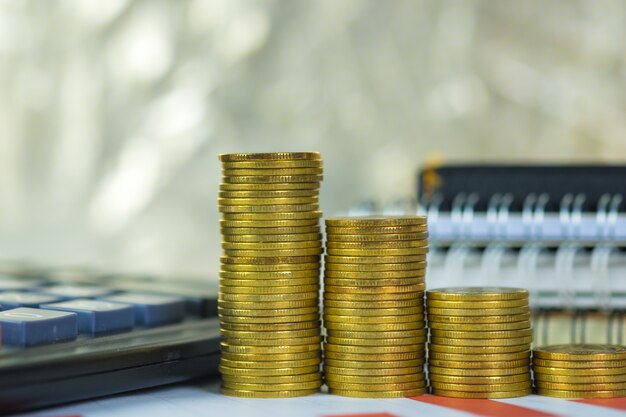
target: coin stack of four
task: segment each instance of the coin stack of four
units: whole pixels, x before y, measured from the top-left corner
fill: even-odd
[[[566,344],[564,345],[554,345],[537,348],[533,350],[533,373],[537,394],[542,395],[561,398],[609,398],[626,396],[626,347],[621,345],[583,344]]]
[[[530,361],[530,350],[532,338],[528,300],[528,291],[514,288],[461,287],[430,290],[427,293],[427,315],[430,334],[428,349],[428,372],[432,393],[441,396],[464,398],[506,398],[523,396],[531,393]]]
[[[324,321],[327,334],[324,346],[324,367],[325,381],[331,394],[355,397],[388,398],[419,395],[425,392],[424,360],[426,331],[424,327],[423,303],[424,279],[428,247],[426,218],[415,216],[390,218],[339,218],[325,220],[327,236],[324,283]]]
[[[266,154],[220,154],[223,167],[223,181],[220,187],[218,206],[222,215],[221,226],[223,254],[221,264],[218,309],[222,337],[220,371],[223,380],[222,392],[229,395],[254,398],[277,398],[301,396],[318,392],[322,384],[320,368],[321,356],[321,325],[319,315],[319,290],[320,256],[323,250],[319,222],[321,215],[318,203],[320,182],[322,178],[322,162],[318,153],[270,153]]]

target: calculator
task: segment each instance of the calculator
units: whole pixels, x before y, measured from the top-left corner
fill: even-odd
[[[37,268],[3,271],[0,264],[0,322],[2,341],[0,352],[0,414],[6,414],[209,376],[217,375],[220,335],[217,318],[217,286],[190,280],[157,278],[139,275],[99,274],[76,269],[66,270]]]

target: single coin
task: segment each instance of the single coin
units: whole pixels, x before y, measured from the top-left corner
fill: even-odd
[[[427,299],[427,303],[428,307],[432,307],[446,309],[494,309],[505,308],[528,307],[528,300],[524,298],[515,300],[493,301],[450,301],[431,299]]]
[[[591,361],[575,361],[553,360],[549,360],[537,358],[533,358],[533,363],[535,366],[539,366],[557,369],[590,369],[613,368],[626,368],[626,360],[613,360]]]
[[[416,241],[426,241],[429,235],[427,231],[422,232],[408,233],[375,234],[335,234],[333,233],[327,234],[327,238],[328,242],[381,242]]]
[[[276,152],[272,153],[241,153],[219,154],[219,161],[224,162],[255,161],[260,160],[265,161],[270,160],[274,161],[291,160],[320,160],[321,156],[319,152]]]
[[[396,391],[359,391],[338,389],[329,389],[330,394],[334,395],[357,398],[396,398],[413,397],[423,395],[426,393],[426,388],[415,389]]]
[[[222,375],[241,376],[252,376],[256,377],[265,376],[271,377],[271,376],[294,375],[301,375],[319,373],[320,369],[319,365],[286,368],[268,369],[233,368],[228,366],[220,365],[218,369]]]
[[[424,329],[424,321],[412,321],[412,322],[367,324],[359,323],[333,322],[325,322],[325,328],[329,330],[354,331],[370,332],[391,331],[398,331],[409,330]]]
[[[534,375],[536,381],[557,383],[578,384],[603,384],[626,383],[626,373],[614,375],[580,375],[576,376],[568,375],[562,375],[546,374],[538,372],[533,369]]]
[[[222,213],[222,220],[232,220],[230,221],[239,220],[262,221],[288,220],[307,219],[319,219],[322,215],[322,211],[305,211],[303,212],[285,212],[263,213]]]
[[[426,254],[410,255],[404,255],[384,256],[380,255],[358,256],[346,256],[330,255],[330,254],[324,257],[326,263],[331,264],[335,263],[344,264],[374,264],[405,263],[426,262]]]
[[[388,257],[411,256],[426,255],[429,251],[427,247],[401,248],[379,249],[338,249],[332,248],[327,246],[326,252],[329,256],[346,257]]]
[[[426,272],[425,268],[420,270],[394,271],[381,271],[355,272],[345,271],[325,270],[324,276],[328,278],[339,279],[359,279],[380,280],[391,279],[414,278],[418,278],[423,279]]]
[[[376,309],[393,309],[416,308],[420,308],[423,310],[423,299],[412,299],[414,300],[384,301],[376,302]],[[351,301],[324,300],[324,305],[326,309],[330,308],[353,309],[366,309],[372,307],[371,303],[367,302]]]
[[[232,331],[222,329],[221,332],[222,337],[228,340],[253,339],[257,341],[257,342],[264,341],[279,343],[286,343],[283,339],[298,340],[305,340],[314,337],[320,337],[321,332],[319,328],[288,331],[264,332],[234,331]]]
[[[508,370],[523,367],[527,369],[530,363],[530,358],[529,356],[522,359],[511,360],[511,359],[488,361],[480,361],[472,362],[465,359],[461,361],[457,361],[446,359],[441,360],[435,358],[430,355],[429,360],[429,367],[447,368],[451,369],[460,370]]]
[[[275,310],[267,309],[230,309],[217,306],[219,315],[234,316],[246,317],[244,316],[256,317],[290,316],[297,315],[315,314],[319,312],[319,308],[316,306],[312,307],[308,307],[288,309],[279,309]]]
[[[245,339],[228,337],[230,338],[223,338],[224,341],[231,345],[254,346],[292,346],[310,344],[318,344],[322,342],[322,336],[313,336],[311,337],[306,337],[282,339],[257,339],[253,338]]]
[[[274,206],[278,206],[280,210],[289,211],[302,211],[300,210],[292,210],[287,207],[295,206],[308,205],[315,204],[316,206],[319,202],[319,197],[316,195],[313,196],[280,198],[262,198],[258,197],[252,198],[218,198],[218,205],[225,206],[265,206],[269,205]]]
[[[292,383],[274,383],[270,384],[262,383],[238,383],[231,381],[223,381],[222,386],[226,388],[241,390],[260,391],[277,391],[298,390],[317,389],[322,386],[321,377],[320,380],[306,382]]]
[[[538,388],[553,390],[582,391],[599,391],[622,390],[626,390],[626,382],[604,383],[598,383],[594,384],[584,383],[579,384],[573,383],[564,383],[548,382],[536,379],[534,385]]]
[[[221,285],[219,288],[221,293],[226,294],[253,294],[257,295],[266,294],[288,294],[310,292],[315,292],[319,291],[319,284],[313,284],[311,285],[295,285],[276,287],[233,287]]]
[[[342,286],[325,284],[324,289],[325,293],[355,294],[383,294],[406,293],[414,293],[423,292],[425,288],[425,283],[412,284],[414,285],[388,286],[357,287],[351,286]]]
[[[246,199],[258,199],[293,198],[303,198],[318,197],[320,193],[316,190],[308,190],[279,190],[271,191],[273,190],[243,191],[219,191],[218,198],[233,199],[241,198]]]
[[[416,367],[422,367],[424,363],[424,359],[422,358],[406,360],[374,361],[350,360],[351,361],[340,360],[336,360],[332,358],[324,357],[324,363],[325,367],[336,367],[354,369],[363,369],[367,370],[376,369],[384,370],[397,369],[413,369]]]
[[[530,320],[530,312],[525,313],[510,315],[475,316],[460,316],[428,314],[428,320],[433,323],[437,322],[442,323],[452,323],[475,324],[485,324],[517,322],[521,322]]]
[[[253,234],[239,235],[222,235],[223,242],[234,243],[254,243],[259,244],[291,242],[297,242],[322,240],[321,234],[317,233],[298,233],[294,234],[285,233],[281,234],[265,234],[257,235]]]
[[[267,324],[296,323],[312,321],[319,319],[319,313],[308,314],[289,316],[258,317],[248,317],[230,316],[219,314],[220,323],[224,324],[228,323],[233,324]]]
[[[349,293],[345,294],[328,292],[324,293],[324,301],[330,301],[328,300],[339,301],[366,302],[376,302],[374,303],[383,302],[402,301],[419,300],[423,300],[423,291],[412,292],[396,293],[374,294],[359,294]]]
[[[328,323],[332,322],[337,323],[369,324],[383,324],[388,323],[392,324],[411,323],[417,323],[415,322],[423,323],[424,319],[424,314],[415,314],[395,316],[349,316],[345,315],[343,316],[327,314],[323,314],[324,322]]]
[[[511,368],[494,368],[472,369],[435,366],[429,365],[428,369],[430,375],[437,374],[472,378],[476,377],[497,376],[506,376],[513,375],[528,374],[530,370],[528,366],[523,366]]]
[[[225,395],[229,396],[245,398],[289,398],[305,396],[311,395],[315,394],[319,392],[319,388],[308,390],[275,391],[255,391],[232,389],[224,387],[221,387],[220,392]]]
[[[432,300],[471,301],[492,301],[518,299],[528,299],[528,291],[520,288],[498,287],[451,287],[449,288],[434,289],[427,292],[427,299]]]
[[[275,302],[266,302],[262,303],[254,302],[229,302],[221,300],[218,301],[218,306],[227,309],[248,309],[265,310],[288,309],[293,309],[309,307],[319,307],[319,300],[315,299],[310,299],[310,300]]]
[[[529,306],[523,307],[502,308],[494,309],[476,309],[472,308],[462,309],[458,308],[454,309],[450,308],[439,308],[428,306],[428,312],[433,315],[448,316],[469,316],[480,317],[503,316],[507,316],[523,314],[529,312]]]
[[[228,286],[243,287],[267,287],[282,286],[319,285],[320,281],[318,277],[308,278],[299,278],[277,279],[272,280],[270,279],[259,280],[249,279],[242,280],[238,279],[226,278],[220,274],[220,285],[230,287]]]
[[[255,272],[259,273],[268,272],[281,272],[302,271],[317,272],[319,275],[320,266],[320,262],[311,262],[309,263],[306,262],[302,263],[276,264],[228,264],[222,263],[221,267],[221,271],[234,272]]]
[[[581,391],[559,390],[553,390],[549,389],[537,388],[536,393],[538,395],[553,397],[558,398],[611,398],[622,397],[626,396],[626,390],[619,390],[597,391]]]
[[[377,369],[340,367],[324,366],[323,370],[327,378],[330,375],[359,376],[364,377],[376,377],[408,375],[416,375],[420,376],[424,375],[423,365],[419,365],[414,367],[398,368],[389,368]]]
[[[404,278],[376,280],[377,279],[349,279],[331,278],[326,275],[324,281],[326,285],[356,287],[378,287],[418,285],[424,284],[424,278]]]
[[[313,299],[319,301],[319,294],[316,292],[286,293],[270,294],[232,294],[220,292],[219,296],[219,300],[241,302],[257,302],[261,303],[270,302],[294,301],[305,300],[309,300]]]
[[[329,263],[325,264],[325,273],[338,271],[358,273],[364,273],[404,271],[408,271],[425,270],[426,266],[426,261],[417,261],[419,262],[398,263],[358,264],[353,263],[349,264],[333,263]]]
[[[327,333],[327,337],[331,337],[343,339],[373,339],[371,343],[383,343],[381,342],[377,342],[378,339],[397,339],[406,338],[411,339],[426,338],[426,329],[420,328],[422,329],[398,331],[367,332],[359,331],[345,331],[328,329]]]
[[[424,345],[414,345],[416,344],[408,345],[384,346],[359,346],[341,345],[326,343],[324,347],[324,352],[334,352],[348,354],[368,354],[372,355],[379,354],[388,354],[407,353],[424,352]]]
[[[358,309],[348,309],[328,307],[324,307],[324,313],[327,314],[341,316],[345,315],[348,316],[391,316],[398,315],[423,314],[423,307],[419,306],[418,307],[400,308],[378,308],[364,309],[366,308]],[[373,307],[379,307],[377,305]]]
[[[447,397],[460,398],[489,399],[513,398],[526,396],[532,394],[532,389],[529,388],[515,391],[503,391],[481,392],[468,392],[456,391],[432,388],[431,392],[434,395]]]
[[[400,226],[379,227],[375,226],[369,227],[335,227],[326,225],[326,232],[328,236],[347,235],[381,235],[404,234],[428,233],[428,229],[426,225]]]
[[[389,241],[379,241],[343,242],[338,242],[327,240],[326,247],[333,250],[358,250],[365,249],[363,250],[392,249],[416,249],[425,253],[427,253],[428,247],[428,242],[423,240],[415,241],[417,240]],[[407,251],[411,254],[415,253],[415,251]]]
[[[426,216],[400,216],[394,217],[388,216],[380,217],[373,216],[369,217],[357,217],[329,218],[324,221],[327,227],[372,227],[407,226],[426,225],[427,221]]]
[[[406,345],[419,346],[423,351],[424,345],[427,339],[425,336],[419,337],[388,338],[381,338],[377,339],[373,338],[340,338],[329,336],[325,338],[328,344],[359,346],[402,346]]]
[[[291,383],[291,384],[303,382],[304,383],[321,380],[321,372],[318,370],[308,374],[287,375],[265,376],[248,376],[236,375],[222,374],[222,381],[225,383],[231,383],[262,384],[278,384]]]
[[[238,176],[286,176],[319,175],[323,174],[323,168],[319,167],[301,168],[291,168],[267,169],[241,168],[224,168],[222,171],[222,175],[227,177]]]
[[[230,250],[278,250],[291,249],[314,248],[321,248],[322,244],[320,239],[320,235],[316,234],[309,234],[307,235],[291,235],[297,237],[298,239],[308,237],[308,239],[296,240],[290,240],[271,242],[261,242],[257,241],[245,242],[234,242],[223,240],[221,245],[223,249]],[[248,239],[258,239],[258,237],[253,235],[248,235],[244,236],[236,235],[237,239],[244,237]]]
[[[364,392],[384,392],[400,390],[421,389],[426,388],[427,383],[423,380],[418,382],[394,383],[381,383],[377,384],[369,383],[342,383],[330,381],[326,381],[326,385],[328,385],[329,389],[333,389],[352,390]]]
[[[395,361],[419,359],[423,359],[424,355],[423,351],[416,352],[398,353],[376,354],[349,354],[331,351],[324,351],[324,358],[346,361]]]
[[[309,279],[314,278],[319,280],[319,271],[315,270],[289,271],[260,272],[246,271],[239,272],[233,271],[222,271],[219,272],[219,276],[226,279],[241,280],[255,280],[266,281],[292,279]]]
[[[452,346],[464,347],[471,346],[475,347],[484,346],[496,347],[509,346],[529,345],[532,341],[532,336],[504,339],[463,339],[441,338],[430,336],[430,343],[434,344]]]
[[[225,256],[234,257],[253,257],[257,258],[262,257],[268,257],[272,258],[277,257],[302,257],[320,255],[325,251],[321,246],[319,247],[296,249],[287,249],[265,250],[231,250],[227,249],[223,251]],[[319,246],[320,242],[314,242],[315,246]]]
[[[272,183],[228,183],[222,182],[219,186],[219,191],[277,191],[300,190],[306,190],[319,193],[320,181],[316,181],[312,182],[294,182]]]
[[[270,205],[221,205],[217,208],[220,213],[233,214],[268,214],[275,215],[273,214],[288,213],[313,212],[319,209],[319,204],[304,204],[282,205]]]
[[[443,375],[431,372],[429,372],[429,380],[434,382],[456,384],[464,384],[473,385],[475,384],[488,385],[522,383],[529,383],[531,379],[529,371],[523,374],[500,376],[461,376]]]
[[[462,354],[438,352],[430,350],[429,353],[429,361],[432,359],[442,361],[471,362],[479,362],[488,361],[492,362],[501,361],[513,361],[530,358],[530,351],[528,350],[519,352],[505,353],[498,353],[480,354],[472,353]],[[496,367],[493,363],[491,367]],[[470,368],[469,364],[467,367]]]
[[[254,160],[230,162],[222,162],[222,168],[227,169],[273,169],[296,168],[310,168],[321,167],[324,163],[319,159],[317,160]]]
[[[278,257],[245,257],[223,256],[220,259],[222,265],[222,269],[224,269],[224,265],[230,265],[234,264],[241,265],[270,265],[293,264],[308,264],[306,270],[314,266],[310,264],[319,263],[319,256],[300,256]],[[285,267],[287,271],[290,268]],[[294,266],[294,270],[298,268]]]
[[[317,358],[321,357],[321,353],[318,351],[312,351],[310,352],[287,353],[265,354],[248,354],[225,352],[221,352],[221,358],[233,361],[255,362],[272,361],[297,361]]]
[[[593,361],[604,360],[626,360],[626,346],[605,344],[562,344],[560,345],[555,345],[539,347],[533,350],[533,356],[540,359],[557,360],[574,360],[585,361],[589,360]]]
[[[505,331],[452,331],[432,329],[430,331],[431,338],[448,339],[476,339],[480,340],[503,339],[516,339],[522,337],[532,337],[532,329],[528,327],[529,328],[515,330]]]
[[[285,183],[311,183],[320,182],[324,179],[322,175],[250,175],[246,176],[222,176],[222,183],[233,184],[262,184]]]
[[[390,384],[415,383],[425,384],[424,374],[420,372],[421,373],[415,373],[403,375],[373,376],[345,375],[329,373],[325,375],[325,380],[329,382],[337,384],[337,385],[345,383],[368,384]]]
[[[311,367],[319,368],[320,363],[321,365],[321,356],[310,359],[283,361],[245,361],[235,360],[235,361],[223,358],[220,359],[220,366],[246,370],[266,370],[271,371],[277,369],[288,368]]]
[[[451,383],[439,382],[431,380],[430,384],[433,389],[440,389],[448,391],[476,392],[507,391],[513,391],[530,389],[532,385],[529,374],[526,381],[514,383],[480,384],[456,383]]]
[[[525,343],[520,345],[504,346],[455,346],[435,344],[431,341],[429,345],[429,352],[436,352],[456,354],[491,354],[508,353],[528,351],[530,348],[530,343]]]
[[[276,324],[267,324],[245,323],[219,323],[222,330],[259,332],[268,331],[266,332],[281,331],[302,330],[309,329],[320,328],[320,321],[311,321],[309,322],[288,323]]]
[[[220,220],[220,226],[223,234],[274,234],[279,233],[280,228],[285,228],[297,230],[304,228],[316,227],[315,229],[319,228],[319,218],[313,218],[311,219],[279,220],[249,221],[251,220]]]
[[[510,331],[528,328],[530,327],[530,320],[524,320],[524,321],[504,323],[457,323],[429,322],[429,329],[452,331],[465,331],[469,332],[480,331],[484,332],[489,331]]]

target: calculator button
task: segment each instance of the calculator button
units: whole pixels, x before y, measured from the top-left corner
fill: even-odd
[[[38,292],[54,295],[63,300],[67,300],[81,298],[103,297],[111,294],[115,291],[109,288],[96,286],[59,285],[54,285],[56,286],[45,287],[38,290]]]
[[[36,308],[40,305],[60,301],[59,297],[51,295],[13,291],[15,292],[0,292],[0,306],[2,310],[6,310],[19,307],[27,307]]]
[[[135,321],[133,305],[117,303],[99,300],[79,299],[57,303],[41,305],[42,309],[72,312],[78,314],[78,329],[80,333],[85,333],[93,335],[99,335],[117,332],[131,331]]]
[[[77,317],[75,313],[36,309],[32,308],[16,308],[16,309],[0,312],[0,325],[2,329],[2,338],[3,344],[11,346],[22,347],[34,346],[76,339],[77,335]]]
[[[107,297],[103,300],[113,302],[126,303],[134,306],[136,324],[149,327],[180,322],[184,316],[185,307],[184,300],[179,297],[129,293],[125,294],[117,295]]]

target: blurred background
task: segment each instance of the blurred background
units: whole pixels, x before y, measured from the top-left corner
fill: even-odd
[[[217,153],[290,150],[321,150],[326,169],[320,204],[327,215],[342,213],[364,198],[385,201],[415,194],[416,171],[427,162],[509,161],[518,162],[620,162],[626,153],[626,3],[618,0],[577,1],[563,0],[492,1],[256,0],[74,0],[0,0],[0,259],[28,259],[52,265],[90,265],[107,269],[216,278],[220,248],[216,199],[220,175]]]

